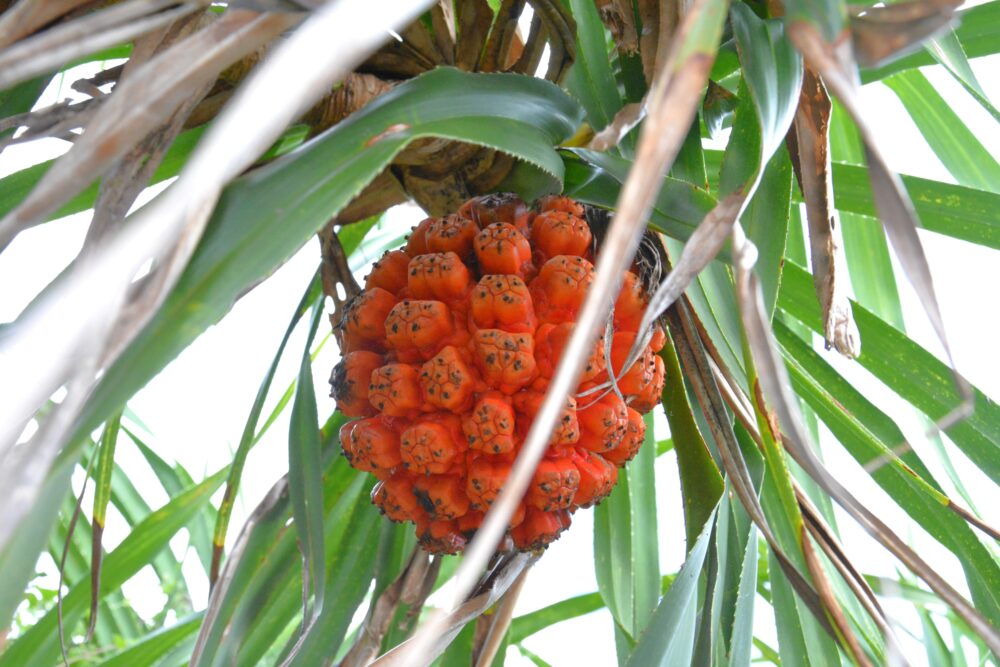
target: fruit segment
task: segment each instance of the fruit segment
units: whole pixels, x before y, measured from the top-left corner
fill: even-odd
[[[344,415],[353,419],[340,430],[341,449],[352,466],[378,477],[371,500],[391,521],[412,522],[421,545],[432,553],[458,553],[464,549],[503,489],[565,351],[594,275],[595,236],[582,205],[564,196],[546,196],[530,207],[514,194],[496,194],[469,200],[455,214],[420,221],[402,249],[387,252],[373,267],[362,292],[347,307],[338,329],[343,356],[331,375],[332,394]],[[638,330],[649,298],[638,274],[627,272],[615,305],[607,355],[603,335],[589,347],[576,391],[567,396],[545,452],[510,523],[507,543],[522,551],[544,548],[569,527],[573,511],[599,503],[613,491],[620,467],[635,457],[645,438],[643,415],[660,401],[664,379],[663,361],[657,354],[664,344],[664,331],[657,326],[645,336]],[[636,363],[624,368],[631,346],[643,342]]]

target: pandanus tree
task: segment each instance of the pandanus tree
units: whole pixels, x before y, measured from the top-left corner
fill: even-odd
[[[70,265],[0,332],[5,407],[0,414],[0,665],[320,665],[502,664],[507,655],[547,664],[522,642],[553,624],[606,607],[622,664],[995,664],[1000,651],[1000,567],[997,522],[952,461],[974,468],[987,497],[1000,485],[1000,408],[956,369],[919,229],[1000,250],[1000,165],[919,68],[941,68],[997,123],[1000,118],[969,62],[1000,51],[1000,4],[961,9],[949,0],[849,5],[838,0],[652,2],[645,0],[176,1],[0,0],[0,151],[44,137],[65,139],[65,155],[0,178],[0,257],[21,252],[17,237],[71,212],[91,211],[85,241]],[[315,238],[320,257],[250,410],[231,463],[200,480],[146,443],[130,399],[247,293]],[[578,512],[593,512],[597,587],[525,615],[514,608],[530,569]],[[952,178],[946,182],[893,173],[859,96],[868,84],[889,86]],[[230,524],[247,456],[286,408],[288,470],[240,526]],[[337,409],[321,415],[312,352],[320,330],[332,331],[342,355],[330,378]],[[906,335],[896,274],[911,282],[941,351],[930,352]],[[184,528],[211,589],[206,608],[194,608],[171,540]],[[148,566],[169,598],[161,615],[141,618],[121,586]],[[136,444],[169,500],[154,511],[117,453],[120,440]],[[294,330],[308,331],[296,381],[264,416],[280,359]],[[42,90],[85,63],[103,63],[71,82],[84,100],[39,106]],[[680,488],[682,523],[657,521],[657,488]],[[686,544],[680,569],[661,573],[657,550],[662,540]],[[33,579],[40,557],[58,565],[59,589],[45,596]],[[424,210],[412,227],[394,228],[385,211],[410,200]],[[856,381],[862,372],[906,413],[889,415]],[[102,538],[110,508],[129,534],[106,554]],[[872,576],[867,562],[876,547],[894,560],[897,577]],[[868,497],[874,488],[902,520],[889,523]],[[926,432],[906,440],[897,420],[921,418]],[[846,524],[871,536],[863,549],[841,538]],[[823,460],[852,458],[851,476],[832,474]],[[383,254],[370,270],[353,274],[361,253]],[[951,554],[959,565],[947,577],[931,556]],[[170,186],[137,208],[140,193],[170,178]]]

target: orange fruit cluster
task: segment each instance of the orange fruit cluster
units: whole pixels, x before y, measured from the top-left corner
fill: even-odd
[[[343,356],[330,378],[339,409],[352,419],[339,432],[343,451],[353,467],[379,477],[371,499],[392,521],[412,521],[423,548],[439,554],[461,551],[501,491],[554,372],[593,277],[593,236],[582,205],[566,197],[545,197],[530,208],[515,195],[503,194],[471,199],[456,214],[423,220],[413,231],[404,248],[385,253],[367,277],[364,291],[350,303],[339,327]],[[603,340],[594,345],[575,397],[570,395],[547,450],[508,530],[515,547],[524,550],[543,548],[569,526],[572,512],[606,498],[617,482],[618,469],[635,456],[646,434],[642,415],[659,402],[664,378],[663,362],[657,355],[665,340],[659,327],[641,357],[622,377],[621,368],[636,337],[647,299],[638,277],[629,272],[615,304],[610,359],[621,395],[611,390],[583,393],[609,382]]]

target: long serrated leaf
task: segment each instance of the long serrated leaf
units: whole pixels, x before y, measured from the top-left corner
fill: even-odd
[[[149,562],[156,553],[168,545],[169,541],[209,500],[224,478],[223,469],[172,500],[141,522],[105,559],[101,587],[102,596],[110,591],[116,590]],[[56,614],[53,610],[10,645],[0,657],[0,665],[14,667],[49,666],[56,660],[59,650],[56,628],[57,622]],[[72,587],[63,600],[63,615],[67,627],[73,627],[85,612],[90,592],[89,577]]]
[[[320,299],[313,307],[313,312],[301,359],[296,391],[289,426],[288,448],[289,462],[289,489],[292,506],[292,514],[303,560],[303,600],[306,604],[303,614],[303,636],[307,635],[323,612],[326,587],[326,569],[324,539],[324,511],[319,426],[310,352],[310,346],[315,336],[324,311],[324,303]]]
[[[656,509],[653,469],[655,454],[651,416],[647,416],[646,440],[636,457],[619,475],[619,481],[614,492],[594,509],[594,566],[599,590],[614,619],[634,643],[645,627],[656,605],[659,590],[657,584],[660,579],[658,556]]]
[[[595,131],[599,131],[610,123],[623,104],[609,61],[604,27],[600,19],[595,3],[588,0],[569,0],[568,4],[576,22],[576,58],[566,78],[567,89],[581,102],[587,113],[587,120]]]
[[[677,458],[678,470],[681,486],[687,543],[693,544],[718,503],[723,491],[723,478],[698,427],[689,402],[674,343],[669,337],[660,356],[664,359],[665,377],[662,404],[668,421]]]
[[[99,443],[97,467],[94,477],[95,485],[92,518],[91,582],[90,618],[86,637],[92,635],[97,619],[102,564],[104,552],[102,542],[107,510],[111,497],[112,476],[115,462],[114,456],[121,424],[121,415],[120,413],[107,422]]]
[[[907,513],[931,535],[958,556],[976,604],[993,623],[1000,624],[1000,566],[967,523],[949,507],[952,503],[935,482],[931,471],[913,450],[895,454],[904,437],[896,425],[855,389],[781,321],[775,323],[775,335],[785,351],[793,388],[812,407],[838,440],[861,465],[866,466],[874,461],[887,462],[872,471],[872,477]]]
[[[713,516],[705,524],[698,538],[689,551],[684,564],[659,604],[648,626],[625,665],[631,667],[677,666],[690,665],[694,646],[699,580],[715,521]]]
[[[159,661],[179,644],[192,637],[199,627],[203,619],[203,614],[197,613],[180,620],[175,624],[166,628],[162,628],[150,633],[146,637],[109,658],[99,663],[99,667],[151,667],[157,664],[163,664]]]
[[[856,319],[862,335],[872,347],[864,351],[857,361],[894,391],[933,420],[939,419],[952,410],[961,399],[951,382],[947,366],[930,353],[897,330],[855,303]],[[975,411],[968,417],[945,430],[948,435],[977,466],[996,483],[1000,485],[1000,406],[989,397],[974,389]],[[817,327],[817,308],[814,296],[803,291],[803,282],[808,287],[809,274],[789,261],[787,266],[778,305],[815,331]]]
[[[991,192],[1000,192],[1000,163],[983,145],[962,118],[919,70],[911,70],[884,79],[883,83],[897,95],[924,138],[945,167],[959,184]]]
[[[226,489],[217,516],[213,537],[213,555],[209,581],[213,584],[217,579],[230,518],[235,501],[246,459],[256,438],[257,426],[266,398],[287,342],[301,318],[320,296],[321,286],[317,270],[295,310],[273,359],[262,381],[250,410],[239,444],[234,455],[226,485]]]

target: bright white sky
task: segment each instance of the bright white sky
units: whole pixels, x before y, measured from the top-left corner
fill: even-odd
[[[311,242],[268,280],[239,302],[221,323],[210,329],[129,403],[150,428],[151,442],[160,453],[181,462],[197,477],[227,465],[238,442],[251,403],[293,310],[318,261],[318,246]],[[1000,397],[1000,357],[995,353],[1000,310],[984,306],[983,291],[1000,284],[1000,253],[929,233],[922,233],[959,366],[971,381],[992,397]],[[88,218],[84,213],[44,225],[21,235],[0,258],[0,321],[13,320],[34,295],[71,260],[81,245]],[[518,615],[573,595],[597,590],[592,565],[592,512],[577,512],[573,528],[554,544],[534,569],[518,603]],[[902,172],[953,182],[909,119],[894,94],[877,83],[863,89],[863,104],[894,168]],[[525,642],[529,648],[554,665],[611,665],[616,661],[610,616],[604,611],[550,628]],[[244,516],[287,468],[287,417],[280,419],[248,458],[241,496],[229,534],[234,537]],[[685,551],[674,455],[664,455],[657,463],[661,569],[664,573],[677,571]],[[924,70],[994,156],[1000,154],[1000,134],[993,119],[937,67]],[[862,499],[897,527],[910,523],[873,483],[866,484],[855,463],[835,444],[826,443],[825,454],[833,471]],[[863,383],[868,396],[895,418],[929,463],[934,461],[911,410],[858,369],[829,353],[825,356],[850,378]],[[848,520],[841,520],[843,542],[866,573],[893,575],[897,565],[860,529]],[[54,139],[8,148],[0,157],[0,177],[66,151],[67,144]],[[903,279],[899,280],[910,334],[931,350],[939,349],[912,292]],[[127,584],[127,591],[138,607],[154,615],[166,599],[151,586],[151,573],[145,572]],[[320,415],[328,415],[335,407],[328,395],[327,373],[336,361],[335,345],[327,345],[314,367]],[[304,333],[301,329],[291,341],[264,414],[295,376]],[[955,459],[981,509],[996,501],[995,490],[960,454]],[[955,559],[916,529],[907,535],[942,572],[956,573]],[[973,67],[993,101],[1000,101],[1000,57],[975,60]],[[134,448],[121,444],[119,451],[138,488],[156,489],[156,481],[145,479]],[[423,216],[413,206],[393,210],[387,221],[392,230],[407,229]],[[762,636],[775,646],[769,611],[759,604],[757,624]],[[41,100],[42,106],[77,94],[67,86],[54,85]],[[200,605],[204,604],[208,581],[193,568],[187,568]],[[920,626],[906,607],[889,603],[888,607],[911,629]],[[110,548],[123,538],[123,526],[112,517],[106,540]],[[919,644],[909,640],[906,651],[914,665],[925,661]],[[511,649],[507,664],[531,665]],[[150,502],[156,507],[167,499],[151,493]],[[183,550],[187,538],[177,537],[173,546]]]

